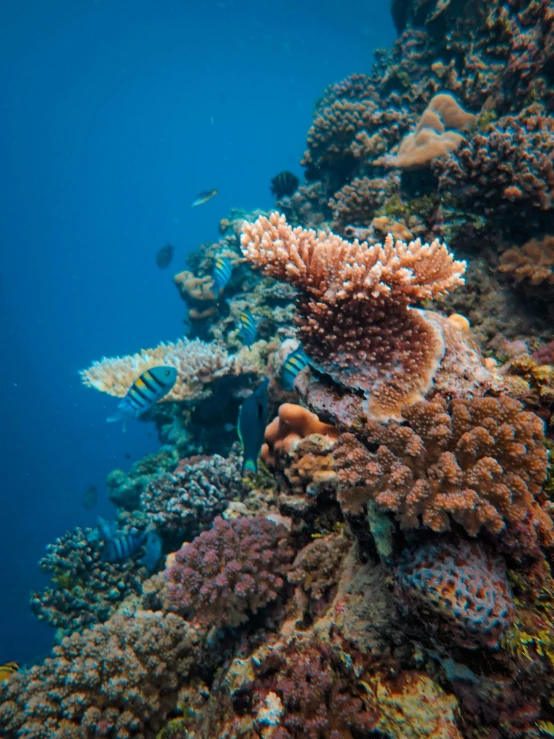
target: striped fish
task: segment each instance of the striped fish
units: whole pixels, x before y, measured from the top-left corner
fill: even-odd
[[[158,366],[145,371],[132,385],[124,399],[119,403],[118,410],[115,414],[107,419],[108,422],[123,421],[130,417],[135,418],[143,414],[151,408],[171,390],[177,380],[177,370],[170,366]]]
[[[230,259],[224,256],[218,256],[215,260],[215,265],[212,274],[212,278],[214,283],[213,290],[215,294],[219,296],[223,291],[227,285],[232,275],[232,264]]]
[[[238,335],[242,343],[249,347],[256,339],[257,335],[258,323],[249,309],[240,312],[240,330]]]
[[[309,364],[309,360],[301,346],[300,346],[287,356],[282,366],[281,373],[281,381],[284,389],[290,391],[294,390],[294,381],[299,372],[305,368]]]
[[[9,677],[20,670],[18,662],[11,661],[4,664],[0,666],[0,684]]]
[[[112,563],[122,562],[133,556],[143,545],[147,539],[147,534],[143,532],[139,532],[134,529],[127,533],[118,531],[115,522],[109,522],[98,515],[97,520],[99,531],[99,538],[103,540],[105,544],[102,554],[102,560]]]

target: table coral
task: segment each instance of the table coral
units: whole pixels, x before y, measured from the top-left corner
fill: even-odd
[[[124,739],[137,736],[153,739],[176,704],[179,681],[183,680],[199,656],[199,636],[196,630],[175,614],[143,611],[131,616],[117,615],[105,624],[96,626],[82,634],[77,632],[66,638],[54,650],[54,656],[16,676],[0,689],[0,733],[7,739],[24,736],[30,739],[92,739],[99,736],[112,736]]]
[[[119,603],[131,594],[140,592],[142,582],[146,576],[146,571],[140,569],[134,561],[111,563],[102,559],[103,542],[92,539],[93,530],[76,528],[46,547],[47,553],[39,562],[39,569],[50,577],[51,585],[31,595],[31,609],[40,619],[65,632],[79,630],[107,620],[115,611]]]
[[[513,623],[515,614],[513,599],[507,580],[505,564],[501,558],[492,554],[476,542],[439,540],[407,552],[397,572],[397,587],[399,596],[432,634],[467,648],[497,647],[501,639]]]
[[[439,328],[428,320],[423,313],[409,306],[415,302],[443,294],[463,283],[464,262],[456,262],[445,246],[436,241],[429,245],[416,241],[407,244],[388,236],[384,244],[348,243],[336,235],[290,227],[283,216],[273,212],[269,218],[261,217],[254,223],[244,223],[241,249],[248,260],[266,275],[295,284],[302,292],[297,308],[298,335],[307,354],[315,366],[346,387],[366,393],[368,416],[385,420],[398,417],[402,406],[421,399],[429,389],[445,351],[444,341]]]
[[[223,512],[232,498],[242,492],[241,463],[237,455],[232,455],[227,458],[215,454],[208,457],[194,458],[182,460],[177,471],[159,477],[150,483],[140,496],[141,509],[158,530],[168,534],[180,536],[180,540],[191,539],[202,530],[210,525],[215,517]]]
[[[238,625],[247,620],[249,614],[255,613],[277,597],[284,584],[284,579],[293,555],[287,540],[287,532],[284,526],[274,524],[264,517],[242,518],[226,521],[217,517],[212,529],[201,534],[190,544],[185,545],[175,556],[175,564],[165,572],[169,582],[168,598],[172,608],[178,612],[192,613],[199,622],[208,625]]]
[[[437,532],[449,530],[451,517],[474,537],[482,527],[493,533],[520,531],[514,546],[528,552],[536,552],[537,540],[550,546],[553,536],[552,520],[540,504],[541,486],[545,480],[548,460],[544,443],[544,424],[534,413],[526,412],[521,403],[506,396],[499,398],[488,397],[447,402],[439,398],[414,404],[402,412],[406,425],[368,423],[366,440],[377,449],[373,452],[351,434],[344,434],[336,443],[334,453],[339,484],[339,500],[346,513],[356,513],[365,499],[373,498],[383,510],[393,511],[403,528],[416,528],[421,524]]]
[[[500,260],[499,270],[512,276],[516,282],[528,282],[531,286],[544,285],[554,285],[554,236],[548,235],[539,240],[535,239],[528,240],[522,247],[514,247],[503,253]]]
[[[147,350],[125,357],[107,358],[94,362],[92,366],[80,373],[85,385],[117,397],[124,397],[136,378],[149,368],[160,365],[174,366],[178,373],[175,385],[162,401],[197,400],[208,396],[210,392],[208,385],[216,379],[230,373],[232,369],[232,362],[226,350],[216,344],[184,338],[174,343],[164,343],[153,349]]]

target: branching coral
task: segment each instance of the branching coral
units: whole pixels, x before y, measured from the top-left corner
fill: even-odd
[[[62,536],[53,544],[47,545],[47,555],[39,561],[39,569],[50,576],[52,585],[39,592],[32,593],[31,608],[38,618],[46,621],[54,627],[66,631],[81,630],[94,624],[106,621],[124,598],[131,594],[140,592],[141,584],[146,574],[145,569],[141,572],[135,561],[110,563],[102,559],[103,543],[92,538],[92,529],[85,531],[78,528]]]
[[[178,373],[175,385],[163,400],[170,401],[197,400],[208,396],[210,391],[207,385],[215,379],[231,372],[232,364],[228,353],[217,344],[211,344],[198,340],[191,340],[184,338],[174,343],[162,344],[154,349],[142,351],[136,354],[120,358],[104,359],[94,362],[92,366],[80,372],[84,385],[118,397],[124,397],[134,381],[146,370],[157,365],[165,365],[175,367]]]
[[[539,504],[542,483],[545,479],[548,460],[544,444],[544,423],[534,414],[524,410],[522,404],[508,397],[497,398],[485,397],[469,401],[453,400],[449,405],[442,399],[417,403],[402,412],[407,425],[369,423],[367,438],[370,443],[379,447],[372,453],[350,433],[340,437],[334,451],[340,491],[339,499],[346,513],[357,513],[365,499],[373,498],[381,508],[395,513],[403,528],[414,528],[422,524],[438,532],[449,530],[450,516],[474,537],[483,526],[495,535],[507,528],[510,533],[516,532],[514,547],[529,552],[536,550],[537,540],[550,545],[553,537],[552,521]]]
[[[368,416],[384,419],[398,417],[401,406],[421,399],[428,390],[445,351],[445,346],[441,330],[420,311],[410,308],[410,304],[444,294],[463,282],[464,262],[456,262],[445,246],[436,241],[429,245],[416,241],[407,244],[389,237],[382,244],[348,243],[336,235],[290,227],[283,216],[273,212],[269,219],[264,217],[243,226],[242,247],[246,258],[264,274],[294,283],[302,292],[298,305],[298,335],[306,352],[316,367],[347,388],[364,391],[367,398]]]
[[[176,472],[159,477],[149,485],[141,495],[141,508],[149,519],[154,522],[156,528],[166,533],[178,535],[189,540],[210,524],[216,516],[223,512],[234,495],[242,491],[241,463],[236,455],[224,458],[216,454],[209,457],[183,460]]]
[[[497,647],[501,639],[513,623],[515,611],[503,561],[476,543],[461,540],[454,543],[439,540],[423,546],[405,556],[397,574],[398,593],[408,607],[432,632],[466,647],[475,648],[482,646]]]
[[[208,625],[237,625],[247,620],[248,614],[254,613],[277,597],[284,584],[284,578],[294,553],[288,544],[286,528],[261,517],[226,520],[216,518],[212,530],[203,533],[176,554],[175,564],[165,572],[169,582],[168,597],[172,608],[181,612],[192,613],[199,622]]]
[[[518,282],[527,282],[531,285],[554,285],[554,236],[544,236],[541,240],[533,239],[526,242],[521,248],[515,247],[508,250],[502,254],[499,267],[500,271],[509,274]]]
[[[451,95],[442,93],[434,96],[420,118],[414,132],[408,135],[402,140],[397,154],[384,156],[383,162],[386,166],[403,168],[423,166],[434,159],[456,150],[464,138],[459,132],[468,128],[475,123],[476,117],[462,109]]]
[[[354,179],[339,190],[329,202],[333,218],[332,227],[337,233],[345,234],[345,226],[368,226],[378,209],[382,206],[394,185],[394,180],[391,182],[385,179],[364,177]]]
[[[439,186],[448,204],[475,214],[482,214],[505,227],[509,224],[521,228],[522,218],[535,216],[539,213],[551,210],[554,206],[554,118],[535,112],[524,111],[517,116],[505,116],[484,132],[475,134],[470,141],[463,143],[456,152],[435,161],[433,166],[439,177]]]
[[[7,739],[24,736],[30,739],[77,739],[110,736],[126,739],[137,736],[153,739],[176,704],[179,681],[186,676],[199,655],[199,634],[177,615],[143,611],[132,616],[116,615],[107,623],[65,638],[60,646],[55,647],[53,657],[23,673],[18,674],[0,689],[0,733]]]

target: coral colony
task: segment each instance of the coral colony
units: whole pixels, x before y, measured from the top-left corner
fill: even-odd
[[[306,739],[536,739],[554,735],[554,481],[549,463],[554,403],[554,8],[549,0],[470,0],[466,2],[394,0],[392,9],[399,36],[391,51],[379,52],[371,75],[354,75],[327,89],[317,105],[303,160],[304,185],[290,172],[278,173],[271,184],[277,200],[274,212],[233,212],[220,223],[221,239],[193,252],[174,279],[185,306],[190,336],[126,357],[101,360],[82,372],[83,382],[97,391],[121,398],[147,369],[174,367],[178,378],[169,392],[136,420],[156,425],[160,451],[108,476],[108,492],[118,511],[112,536],[139,543],[117,559],[107,557],[99,529],[74,529],[49,546],[40,566],[51,582],[30,598],[34,614],[57,630],[53,654],[36,665],[4,670],[0,690],[0,734],[9,739],[225,738]],[[269,412],[259,463],[246,474],[237,434],[238,411],[252,392],[267,392]],[[258,450],[266,421],[241,414],[242,444]],[[256,329],[245,339],[241,316],[252,314]],[[149,570],[144,564],[146,540],[162,544],[148,554]]]

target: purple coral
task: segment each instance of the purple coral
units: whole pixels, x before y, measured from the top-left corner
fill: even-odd
[[[460,646],[475,648],[482,646],[497,647],[501,638],[514,621],[514,604],[507,580],[505,565],[502,559],[493,555],[475,542],[439,540],[423,546],[406,555],[397,573],[397,593],[410,612],[432,628],[435,634],[439,633]]]
[[[190,613],[202,624],[219,626],[226,625],[235,626],[247,620],[249,612],[254,613],[277,597],[284,584],[284,578],[294,553],[287,541],[287,532],[284,526],[275,524],[263,517],[243,518],[227,521],[217,517],[211,530],[203,533],[192,542],[183,547],[175,556],[175,564],[165,572],[169,581],[168,598],[173,609],[182,613]]]

